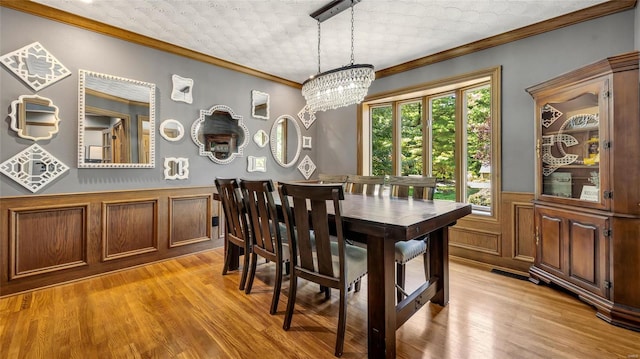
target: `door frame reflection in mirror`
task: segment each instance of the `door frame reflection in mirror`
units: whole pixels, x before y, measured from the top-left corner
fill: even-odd
[[[271,129],[270,142],[271,151],[274,158],[279,165],[286,168],[294,166],[300,155],[302,147],[301,130],[295,118],[290,115],[282,115],[274,121]],[[282,132],[287,139],[291,138],[290,133],[289,123],[293,124],[293,127],[296,132],[295,137],[297,141],[296,151],[295,152],[292,159],[288,161],[279,157],[280,152],[285,155],[289,153],[288,149],[289,143],[282,143],[279,138],[279,130],[278,128],[281,123],[285,123],[286,125]],[[280,144],[283,148],[278,148]],[[289,120],[291,121],[284,122],[284,121]]]
[[[9,115],[11,119],[11,129],[15,131],[18,136],[25,139],[29,139],[34,141],[51,139],[59,130],[59,124],[60,120],[58,107],[54,105],[51,99],[35,95],[20,95],[17,100],[12,101],[11,106],[11,110]],[[40,111],[34,111],[32,112],[51,113],[55,121],[51,122],[36,121],[30,124],[33,126],[51,126],[54,128],[45,136],[29,136],[28,126],[30,125],[27,110],[28,104],[33,104],[52,108],[52,112]]]
[[[78,168],[155,168],[155,84],[79,69],[78,156]],[[129,147],[128,156],[129,162],[112,163],[104,160],[92,160],[89,154],[99,152],[104,153],[106,145],[102,141],[101,145],[88,145],[86,135],[86,128],[90,128],[87,123],[87,110],[94,110],[99,107],[90,101],[101,101],[109,103],[112,108],[107,109],[101,108],[101,112],[113,112],[123,114],[129,117],[128,123],[124,122],[126,142]],[[138,134],[138,130],[144,127],[136,123],[145,120],[148,116],[149,134],[148,141],[143,140]],[[141,104],[149,109],[140,113],[134,111],[125,114],[125,109],[140,107]],[[137,150],[144,142],[148,142],[148,150],[134,152],[133,147]],[[148,157],[148,163],[140,163],[141,158],[146,159]],[[89,147],[102,147],[101,152]],[[132,131],[136,131],[136,139],[132,138]],[[118,111],[114,108],[121,107]],[[91,99],[88,103],[89,95]],[[136,124],[131,123],[135,120]]]
[[[182,124],[178,121],[174,119],[167,119],[160,123],[159,130],[160,135],[166,140],[173,142],[179,141],[183,137],[184,133],[184,128]],[[175,128],[175,135],[165,132],[165,130],[171,130]]]

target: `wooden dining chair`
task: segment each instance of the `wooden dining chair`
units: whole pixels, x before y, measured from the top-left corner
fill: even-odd
[[[222,275],[226,275],[229,269],[233,253],[233,246],[241,247],[244,256],[244,260],[239,288],[241,290],[245,289],[245,285],[249,266],[251,247],[252,242],[241,192],[240,191],[237,179],[231,179],[215,178],[215,185],[220,196],[225,218],[225,257]]]
[[[240,187],[242,191],[249,220],[249,224],[252,234],[252,242],[251,263],[248,280],[245,290],[245,294],[250,294],[255,276],[257,264],[257,255],[276,265],[276,272],[270,314],[276,314],[283,277],[283,265],[289,267],[289,251],[286,239],[286,226],[280,225],[277,208],[273,196],[274,187],[272,180],[241,180]]]
[[[382,195],[384,186],[385,176],[373,176],[353,175],[349,175],[346,182],[346,187],[345,192],[352,193],[358,193],[370,195]]]
[[[344,198],[344,191],[341,184],[306,184],[280,183],[279,190],[285,222],[291,240],[289,246],[291,262],[290,288],[283,328],[289,331],[295,306],[298,278],[306,279],[327,288],[339,289],[340,300],[335,353],[338,357],[342,355],[346,325],[348,287],[354,284],[358,292],[360,279],[367,273],[367,258],[366,249],[347,244],[344,237],[341,213],[341,202]],[[314,228],[315,240],[311,241],[310,228]],[[336,236],[329,235],[332,227],[336,229]],[[329,216],[332,208],[335,215]]]
[[[399,302],[406,296],[405,287],[406,275],[405,266],[407,262],[423,254],[425,278],[429,280],[429,257],[427,254],[427,246],[428,236],[424,237],[407,241],[402,241],[396,242],[395,249],[396,273],[397,301]],[[394,197],[433,200],[436,184],[436,177],[398,176],[390,176],[388,182],[390,196]]]

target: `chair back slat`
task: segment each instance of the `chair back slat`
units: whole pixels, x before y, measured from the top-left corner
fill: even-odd
[[[291,224],[292,214],[295,219],[296,241],[289,246],[292,253],[292,261],[294,268],[299,268],[309,275],[313,275],[324,278],[326,285],[336,288],[341,282],[345,280],[344,276],[346,265],[344,258],[344,238],[342,232],[342,219],[340,213],[340,200],[344,199],[344,192],[341,184],[305,184],[281,183],[279,190],[286,224],[289,229]],[[338,236],[338,253],[333,253],[340,257],[341,273],[334,273],[331,238],[330,233],[330,222],[334,222]],[[313,241],[310,240],[309,229],[313,229],[315,235]],[[297,249],[299,256],[299,262],[293,255]],[[293,210],[290,206],[289,198],[292,198]],[[330,215],[329,207],[333,208],[333,215]]]
[[[389,192],[392,197],[409,198],[412,189],[412,197],[415,199],[420,199],[433,200],[437,179],[434,177],[430,177],[422,176],[424,177],[410,176],[391,176],[388,181],[389,187]]]
[[[248,237],[247,232],[248,228],[242,196],[239,187],[237,179],[226,179],[218,178],[214,181],[221,199],[223,210],[225,217],[226,229],[229,236],[236,241],[244,241],[244,239]]]
[[[376,189],[378,190],[377,194],[381,196],[383,188],[385,177],[383,176],[369,176],[353,175],[349,175],[347,179],[346,186],[346,192],[350,193],[354,193],[372,195],[376,194]]]
[[[278,225],[278,215],[276,206],[273,197],[274,186],[271,180],[242,180],[240,184],[244,197],[245,204],[250,221],[251,229],[253,232],[253,248],[256,253],[268,259],[275,260],[274,258],[280,259],[282,252],[282,234]]]

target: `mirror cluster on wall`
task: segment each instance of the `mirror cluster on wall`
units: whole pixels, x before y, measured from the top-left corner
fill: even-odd
[[[84,70],[80,70],[79,77],[78,168],[151,168],[155,167],[155,84]]]

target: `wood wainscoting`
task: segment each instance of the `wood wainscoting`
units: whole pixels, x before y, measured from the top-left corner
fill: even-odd
[[[451,227],[449,233],[450,255],[484,263],[518,272],[528,275],[529,267],[533,264],[535,253],[535,243],[533,207],[532,201],[534,196],[530,193],[501,192],[502,201],[500,205],[501,211],[498,217],[498,221],[487,221],[476,216],[468,216],[458,221],[457,226]]]
[[[0,246],[0,296],[8,295],[70,281],[222,246],[220,228],[212,226],[212,218],[220,214],[219,203],[213,199],[214,186],[198,187],[155,189],[9,197],[2,197],[0,203],[1,218]]]

